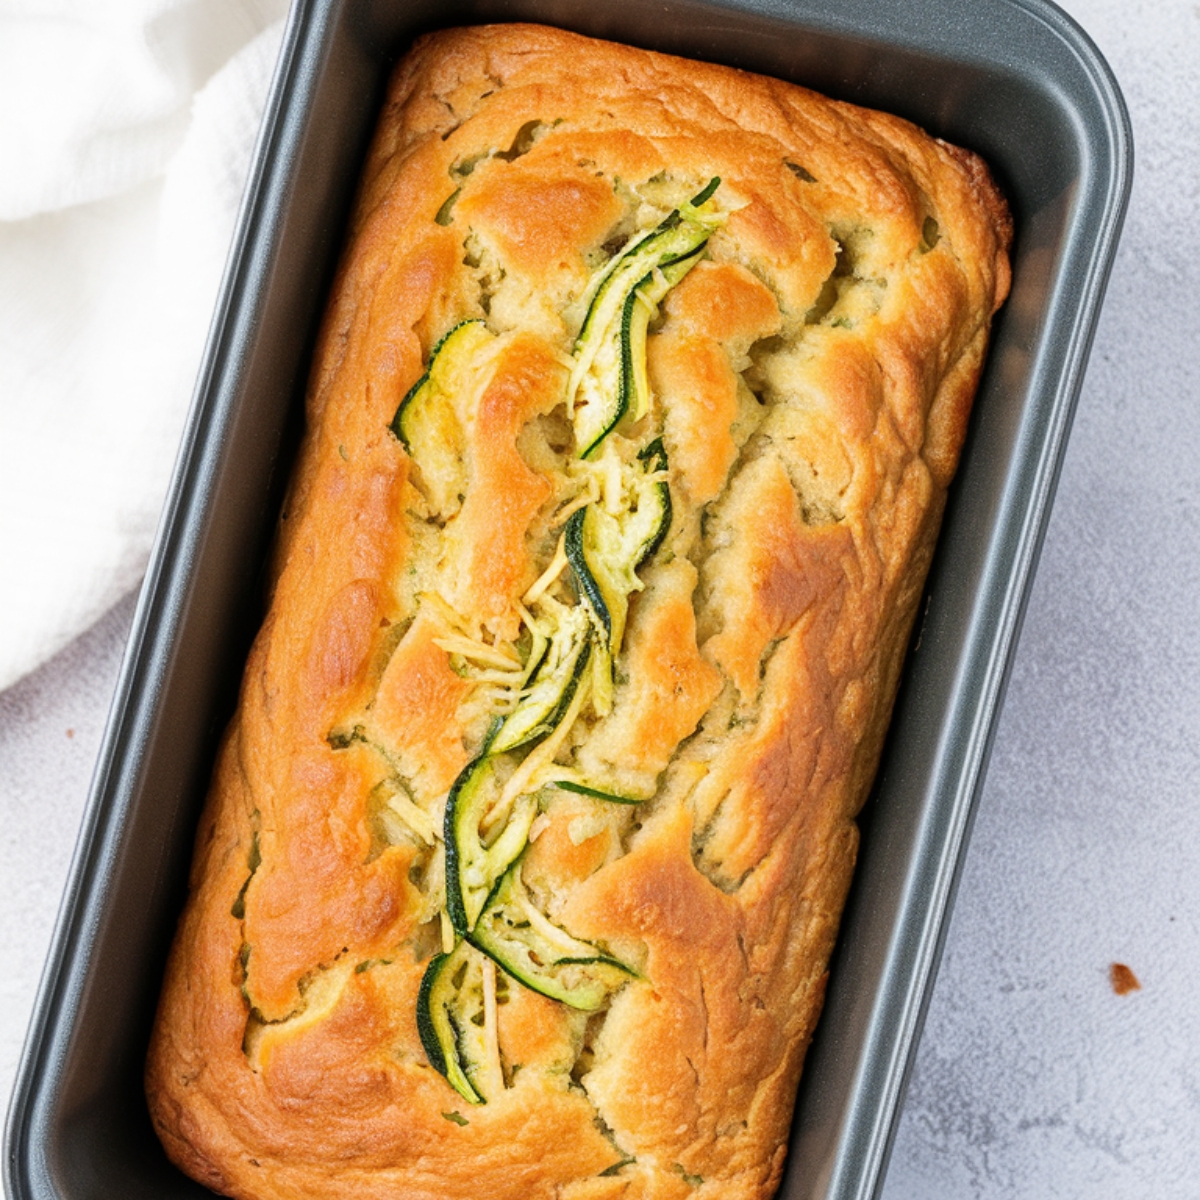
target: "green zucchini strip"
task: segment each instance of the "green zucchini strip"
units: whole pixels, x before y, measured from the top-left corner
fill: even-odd
[[[634,568],[639,567],[651,557],[659,547],[669,531],[673,513],[669,487],[665,477],[669,464],[662,438],[658,436],[638,453],[638,460],[644,471],[635,484],[636,510],[628,524],[627,535],[631,543],[637,547]]]
[[[491,746],[491,753],[503,753],[542,738],[553,731],[569,707],[590,656],[590,623],[585,612],[579,609],[567,609],[549,639],[549,644],[527,686],[526,693],[501,726]]]
[[[644,586],[635,571],[655,552],[668,531],[673,513],[669,488],[663,476],[668,460],[660,438],[642,450],[631,486],[633,504],[616,517],[594,504],[579,510],[566,523],[564,544],[567,558],[574,572],[581,595],[603,633],[606,652],[613,658],[620,652],[628,610],[628,595]]]
[[[628,796],[595,787],[591,785],[567,779],[556,779],[548,781],[555,787],[573,793],[614,803],[626,805],[636,805],[644,802],[646,797]]]
[[[428,369],[403,398],[389,427],[420,467],[433,504],[440,511],[448,511],[462,487],[465,469],[463,462],[465,438],[455,401],[470,387],[470,370],[478,354],[495,339],[481,320],[467,320],[455,326],[441,338],[432,351]]]
[[[494,338],[482,320],[472,319],[456,324],[438,340],[430,354],[429,366],[401,401],[391,423],[393,434],[414,454],[414,441],[422,438],[435,416],[430,410],[450,398],[447,393],[455,378],[477,350]]]
[[[623,308],[621,329],[622,365],[622,379],[628,382],[629,395],[628,408],[631,421],[637,421],[648,412],[650,396],[646,360],[646,342],[649,323],[668,292],[701,260],[707,242],[707,238],[692,252],[671,261],[664,261],[643,277],[630,293]]]
[[[530,624],[531,644],[516,708],[493,726],[478,757],[461,772],[447,798],[444,821],[447,918],[460,943],[430,960],[416,1004],[419,1034],[430,1062],[468,1102],[479,1105],[504,1085],[484,981],[493,979],[478,950],[532,989],[582,1011],[594,1011],[637,972],[557,926],[533,905],[520,882],[519,867],[538,808],[536,794],[521,790],[553,754],[558,736],[590,693],[579,690],[591,662],[593,702],[601,713],[611,705],[614,660],[622,642],[630,594],[643,586],[635,571],[657,549],[668,531],[672,515],[663,444],[658,438],[639,454],[637,467],[623,485],[626,506],[616,516],[595,503],[578,510],[566,524],[563,545],[583,603],[558,613],[548,635],[538,620]],[[646,339],[650,320],[668,291],[701,259],[710,234],[724,218],[704,208],[720,183],[717,178],[652,231],[634,240],[593,280],[591,300],[578,340],[568,394],[579,458],[587,458],[627,413],[637,420],[648,412],[650,396],[646,370]],[[422,468],[434,505],[446,512],[463,474],[464,434],[455,404],[469,387],[476,358],[494,338],[481,320],[455,325],[432,350],[428,369],[404,398],[392,419],[391,430]],[[548,780],[567,791],[624,804],[641,802],[572,779]],[[546,740],[504,783],[500,755]]]
[[[480,1105],[504,1086],[497,1059],[488,1042],[482,958],[467,942],[460,942],[452,952],[435,955],[426,969],[419,991],[416,1014],[419,1035],[430,1063],[471,1104]]]
[[[473,928],[496,882],[526,847],[530,827],[537,814],[537,797],[531,794],[519,794],[487,842],[481,830],[484,818],[499,800],[502,788],[496,774],[496,758],[486,751],[464,769],[450,791],[445,809],[446,885],[447,909],[455,932],[463,936]]]
[[[722,215],[704,209],[720,181],[715,178],[694,200],[671,213],[654,231],[629,243],[594,281],[592,298],[574,348],[575,365],[568,386],[568,408],[573,417],[578,457],[587,459],[628,412],[635,421],[646,414],[650,401],[645,365],[645,340],[649,320],[666,294],[700,259],[712,231],[724,220]]]
[[[606,1001],[610,994],[637,976],[636,972],[590,943],[576,938],[551,922],[530,901],[519,878],[520,860],[499,880],[468,940],[499,964],[509,974],[533,990],[582,1011],[594,1011]]]

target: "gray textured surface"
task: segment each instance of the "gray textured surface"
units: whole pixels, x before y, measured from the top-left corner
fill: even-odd
[[[884,1200],[1192,1200],[1200,1194],[1200,790],[1200,351],[1200,282],[1195,229],[1200,211],[1200,7],[1194,0],[1071,0],[1065,6],[1092,35],[1114,68],[1132,110],[1138,163],[1130,212],[1078,413],[937,983],[883,1194]],[[0,980],[0,1097],[8,1094],[133,606],[128,600],[52,662],[0,697],[0,923],[6,969]],[[1114,960],[1129,964],[1144,987],[1123,998],[1112,993],[1107,971]]]
[[[0,974],[0,1102],[5,1109],[54,925],[134,606],[131,595],[47,664],[0,694],[0,940],[5,968]]]
[[[1092,35],[1120,80],[1133,120],[1137,161],[1131,206],[1092,356],[1005,704],[943,959],[883,1194],[885,1200],[1049,1200],[1191,1200],[1200,1195],[1200,711],[1200,326],[1195,226],[1200,212],[1200,4],[1070,0],[1066,7]],[[1117,997],[1107,979],[1112,961],[1129,964],[1143,990]]]

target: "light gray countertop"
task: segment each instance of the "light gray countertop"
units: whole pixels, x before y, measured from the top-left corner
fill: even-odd
[[[1194,0],[1070,0],[1064,6],[1094,38],[1118,77],[1132,114],[1137,158],[1133,195],[1022,634],[938,977],[883,1191],[884,1200],[1093,1200],[1194,1200],[1200,1193],[1200,748],[1200,240],[1200,7]],[[51,662],[0,695],[0,912],[5,970],[0,977],[0,1098],[7,1098],[51,931],[132,611],[129,597]],[[1114,961],[1129,965],[1142,988],[1118,996],[1108,975]]]

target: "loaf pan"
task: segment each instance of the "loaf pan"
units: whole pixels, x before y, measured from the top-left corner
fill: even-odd
[[[1012,652],[1129,189],[1132,151],[1127,115],[1111,73],[1084,34],[1045,0],[655,0],[327,0],[299,0],[292,12],[178,464],[138,609],[9,1115],[4,1174],[9,1200],[178,1199],[209,1194],[171,1167],[152,1132],[141,1089],[142,1066],[168,944],[184,899],[191,843],[221,730],[231,715],[242,663],[262,613],[262,579],[271,533],[298,435],[306,371],[362,161],[389,70],[417,34],[442,26],[525,19],[781,77],[857,103],[892,111],[985,156],[1010,201],[1016,221],[1014,289],[1000,315],[875,789],[864,813],[863,849],[834,960],[825,1011],[805,1067],[781,1196],[788,1200],[865,1200],[877,1193],[928,995]]]

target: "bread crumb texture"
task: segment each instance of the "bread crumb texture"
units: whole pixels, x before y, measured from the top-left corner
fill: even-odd
[[[793,1100],[857,846],[854,818],[870,784],[995,310],[1008,290],[1008,212],[979,161],[898,119],[827,100],[793,85],[540,28],[512,25],[449,31],[422,39],[394,74],[319,346],[268,617],[254,648],[197,841],[191,896],[171,958],[146,1073],[152,1117],[173,1160],[212,1189],[246,1199],[768,1197],[780,1178]]]
[[[1110,984],[1114,993],[1120,996],[1126,995],[1133,991],[1140,990],[1142,985],[1132,969],[1124,963],[1112,962],[1109,973]]]

